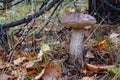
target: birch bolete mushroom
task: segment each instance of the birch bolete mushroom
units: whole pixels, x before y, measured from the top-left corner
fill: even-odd
[[[84,64],[83,59],[83,45],[84,41],[83,43],[84,36],[84,32],[83,32],[85,27],[87,26],[91,26],[96,23],[96,19],[90,15],[86,14],[78,13],[72,13],[74,14],[70,14],[64,17],[61,21],[61,22],[64,26],[69,28],[70,26],[72,29],[72,34],[70,44],[70,55],[74,60],[75,58],[75,62],[76,60],[80,66],[83,67]]]

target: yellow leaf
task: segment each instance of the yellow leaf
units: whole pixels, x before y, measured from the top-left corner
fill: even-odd
[[[13,35],[13,38],[17,41],[19,41],[19,38],[15,35]]]
[[[84,6],[88,11],[88,4],[84,4]]]
[[[20,12],[23,13],[24,13],[26,9],[25,9],[24,5],[22,8],[21,6]]]
[[[75,11],[75,9],[71,8],[70,9],[69,7],[68,12],[74,13]]]
[[[38,57],[41,61],[42,60],[42,56],[45,54],[47,54],[50,50],[50,48],[48,44],[43,43],[42,45],[41,43],[41,49],[39,53],[38,52]]]
[[[21,58],[21,55],[16,55],[16,59]]]
[[[41,44],[41,49],[43,52],[50,51],[50,48],[48,44]]]

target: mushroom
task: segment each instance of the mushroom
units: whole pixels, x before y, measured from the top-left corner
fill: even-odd
[[[84,36],[84,32],[83,32],[85,27],[87,26],[91,26],[96,23],[96,19],[90,15],[86,14],[78,13],[72,13],[74,14],[70,14],[64,17],[61,21],[61,22],[65,27],[70,28],[71,26],[72,30],[72,34],[70,44],[70,55],[74,60],[75,58],[75,62],[76,60],[80,66],[83,67],[84,64],[83,59],[83,45],[84,41],[83,43]]]

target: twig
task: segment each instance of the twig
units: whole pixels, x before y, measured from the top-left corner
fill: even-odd
[[[7,3],[11,3],[9,5],[9,8],[14,6],[24,1],[25,0],[21,0],[14,3],[10,2]],[[6,8],[7,7],[4,7],[0,8],[0,10],[5,10]],[[5,3],[7,2],[0,2],[4,4]]]
[[[31,29],[32,25],[33,27],[34,21],[33,19],[26,27],[20,39],[19,40],[14,46],[11,50],[9,56],[10,54],[10,59],[9,57],[8,62],[12,62],[11,61],[13,57],[13,53],[17,46],[23,42],[24,39],[25,41],[26,36],[27,38],[28,33],[32,28]]]
[[[104,21],[103,19],[96,27],[92,33],[90,35],[84,42],[85,43],[89,40],[96,31]]]
[[[46,12],[44,11],[48,11],[53,7],[55,7],[53,6],[61,0],[52,0],[52,1],[48,6],[43,8],[35,13],[24,18],[19,20],[15,21],[5,24],[2,25],[3,30],[4,29],[12,27],[23,24],[24,23],[30,22],[30,21],[36,17],[38,17],[43,14]],[[63,1],[64,0],[62,0],[62,1]]]
[[[50,21],[53,15],[59,6],[63,1],[64,0],[59,1],[59,2],[51,14],[48,20],[43,26],[38,33],[39,35],[43,29],[50,23],[48,22],[52,22]],[[28,36],[29,36],[37,31],[39,28],[29,34]]]

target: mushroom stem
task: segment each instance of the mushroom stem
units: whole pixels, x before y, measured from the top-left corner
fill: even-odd
[[[79,29],[73,29],[72,36],[70,44],[70,55],[74,60],[75,58],[75,62],[76,60],[80,66],[83,67],[84,63],[83,62],[83,41],[84,37],[83,30]]]

